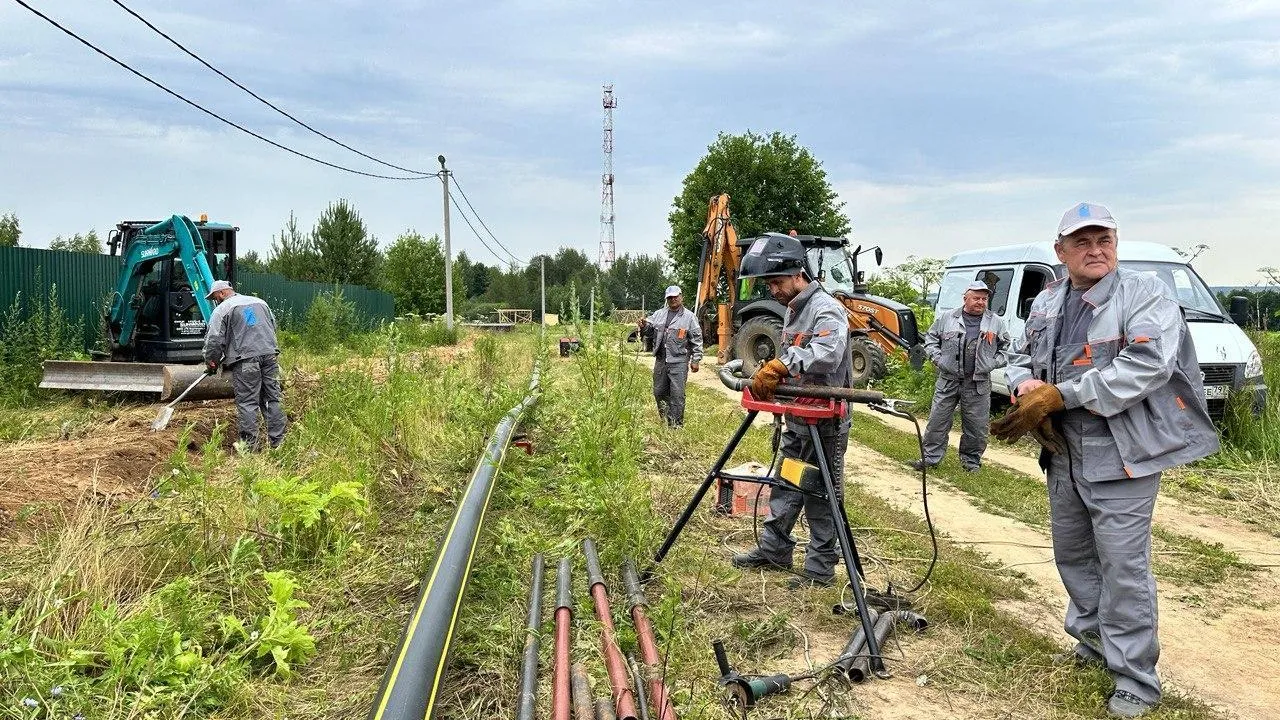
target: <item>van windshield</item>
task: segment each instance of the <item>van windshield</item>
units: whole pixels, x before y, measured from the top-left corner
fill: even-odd
[[[1225,321],[1224,313],[1213,294],[1198,275],[1186,264],[1167,262],[1135,261],[1121,261],[1121,266],[1136,271],[1154,273],[1164,284],[1182,307],[1190,311],[1194,311],[1199,315],[1188,315],[1187,320],[1215,320]]]

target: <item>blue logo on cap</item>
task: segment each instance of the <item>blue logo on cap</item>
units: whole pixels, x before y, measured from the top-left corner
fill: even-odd
[[[1079,209],[1078,213],[1079,217],[1085,218],[1090,216],[1090,210],[1088,204],[1082,204]]]

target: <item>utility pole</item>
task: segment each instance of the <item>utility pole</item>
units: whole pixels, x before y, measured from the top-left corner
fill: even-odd
[[[546,306],[545,299],[545,256],[540,258],[540,283],[541,309],[542,325],[545,329],[546,324],[545,313]]]
[[[440,174],[442,182],[443,194],[444,244],[445,298],[445,318],[446,328],[452,332],[454,325],[453,301],[452,288],[452,268],[450,234],[450,211],[449,172],[445,166],[446,159],[444,155],[439,155],[438,160],[442,169]]]
[[[590,291],[589,318],[589,339],[593,339],[594,335],[594,311],[595,305],[594,301],[595,291],[595,286],[593,285]]]

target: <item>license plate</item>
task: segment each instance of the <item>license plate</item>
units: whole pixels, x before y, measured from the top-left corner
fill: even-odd
[[[1205,386],[1205,396],[1207,400],[1227,399],[1230,391],[1230,386],[1222,385],[1215,386]]]

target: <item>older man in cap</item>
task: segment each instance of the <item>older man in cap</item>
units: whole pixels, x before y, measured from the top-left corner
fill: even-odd
[[[682,291],[678,285],[670,285],[665,292],[666,306],[638,322],[642,331],[647,325],[654,328],[654,348],[653,393],[661,415],[672,428],[682,428],[685,404],[685,389],[689,371],[698,372],[703,353],[702,333],[695,315],[682,305]]]
[[[937,369],[937,380],[928,424],[924,436],[924,457],[911,464],[917,470],[938,465],[945,454],[957,404],[961,412],[962,434],[959,447],[961,465],[970,473],[978,470],[987,445],[991,400],[990,372],[1006,364],[1009,337],[1003,320],[987,308],[991,290],[983,281],[974,281],[965,290],[961,307],[938,316],[927,333],[924,345],[925,352]]]
[[[1060,223],[1054,247],[1069,276],[1049,285],[1034,299],[1023,336],[1012,351],[1006,376],[1017,397],[1013,411],[991,425],[994,435],[1010,443],[1029,433],[1041,443],[1040,466],[1046,470],[1055,561],[1069,598],[1064,628],[1077,642],[1067,660],[1106,667],[1116,684],[1107,709],[1113,717],[1133,718],[1147,714],[1162,698],[1156,667],[1159,654],[1156,585],[1150,568],[1152,516],[1162,471],[1215,453],[1220,443],[1207,411],[1195,348],[1179,304],[1155,275],[1117,267],[1117,223],[1106,207],[1082,202],[1066,212]]]
[[[270,447],[277,448],[283,441],[286,429],[286,419],[281,406],[282,393],[279,375],[276,323],[273,313],[265,302],[253,296],[237,294],[228,282],[220,280],[213,283],[207,296],[218,304],[208,322],[203,352],[207,372],[212,374],[223,368],[230,369],[237,408],[239,447],[253,451],[261,450],[258,413],[264,416]]]

